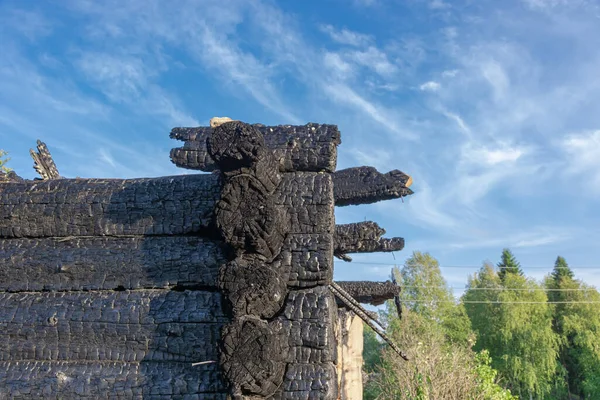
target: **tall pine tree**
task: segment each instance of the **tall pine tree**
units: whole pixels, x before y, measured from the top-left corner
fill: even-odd
[[[522,276],[524,275],[520,265],[512,253],[508,248],[502,250],[501,261],[497,264],[498,270],[499,268],[498,274],[503,283],[505,278],[508,273],[512,273],[517,274]]]

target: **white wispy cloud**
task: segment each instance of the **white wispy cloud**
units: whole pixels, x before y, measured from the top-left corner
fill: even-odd
[[[439,90],[441,86],[438,82],[433,81],[429,81],[420,85],[419,88],[422,91],[426,91],[435,92]]]
[[[339,30],[335,28],[331,25],[323,25],[319,28],[325,33],[328,34],[331,39],[335,42],[340,44],[354,46],[359,47],[368,46],[373,40],[372,36],[353,31],[347,29],[343,29]]]

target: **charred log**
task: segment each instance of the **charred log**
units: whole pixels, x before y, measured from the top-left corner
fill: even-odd
[[[325,170],[331,172],[335,170],[337,158],[337,147],[341,142],[339,132],[336,125],[323,125],[310,123],[303,126],[266,126],[258,124],[252,126],[264,136],[265,148],[273,154],[280,171],[318,171]],[[174,128],[171,132],[171,138],[185,141],[184,147],[171,150],[171,160],[178,166],[183,168],[200,170],[209,172],[218,169],[217,165],[207,149],[207,139],[211,136],[213,128],[207,127],[199,127],[197,128]],[[226,122],[220,126],[230,124]]]
[[[414,193],[409,187],[412,183],[412,178],[399,170],[394,170],[384,174],[379,172],[374,167],[365,167],[363,166],[336,171],[333,175],[335,202],[336,206],[342,206],[375,203],[380,201],[400,198]]]
[[[0,184],[3,183],[14,182],[12,183],[19,182],[23,182],[24,180],[13,171],[5,172],[1,170],[0,171]]]
[[[342,289],[358,302],[373,305],[380,305],[384,303],[388,300],[394,299],[400,292],[400,287],[390,281],[381,282],[363,281],[339,281],[341,282],[336,282]]]
[[[389,252],[398,251],[404,248],[404,238],[382,238],[381,236],[385,234],[385,230],[376,223],[371,221],[366,222],[336,225],[334,240],[334,255],[339,258],[345,261],[349,261],[353,260],[346,253],[358,253]]]
[[[44,143],[37,139],[37,152],[30,148],[30,154],[34,161],[34,169],[38,172],[43,180],[55,179],[59,179],[60,175],[57,169],[53,159],[45,143]]]
[[[211,175],[187,175],[157,178],[137,179],[61,179],[35,182],[9,183],[0,185],[0,237],[104,236],[127,235],[172,235],[205,233],[212,224],[213,212],[221,187],[219,177]]]
[[[222,242],[191,236],[139,236],[137,237],[88,237],[21,239],[8,239],[0,240],[0,291],[50,291],[131,289],[154,288],[195,288],[199,287],[216,290],[219,266],[226,262]]]

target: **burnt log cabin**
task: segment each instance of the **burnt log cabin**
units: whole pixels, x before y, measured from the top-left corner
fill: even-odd
[[[42,179],[24,180],[14,173],[0,175],[0,369],[0,398],[4,398],[285,399],[361,399],[362,323],[336,296],[341,291],[358,302],[379,304],[397,295],[399,288],[390,282],[333,282],[334,256],[350,262],[350,253],[402,250],[404,239],[382,237],[385,232],[374,221],[335,226],[334,206],[358,205],[410,195],[410,177],[399,171],[381,173],[369,166],[336,171],[337,147],[342,141],[335,125],[265,126],[234,121],[211,123],[212,127],[174,128],[170,136],[185,143],[171,151],[171,159],[177,166],[211,173],[136,179],[68,179],[61,177],[44,142],[31,154]]]

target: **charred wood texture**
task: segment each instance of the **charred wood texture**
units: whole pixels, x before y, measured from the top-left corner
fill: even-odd
[[[32,149],[30,150],[30,154],[34,161],[34,168],[40,175],[43,180],[55,179],[59,179],[60,175],[57,169],[53,159],[45,143],[44,143],[37,139],[37,152]]]
[[[346,253],[358,253],[389,252],[398,251],[404,248],[404,238],[382,238],[381,236],[385,234],[385,230],[376,223],[371,221],[366,222],[336,225],[334,251],[335,256],[345,261],[349,261],[353,260]]]
[[[220,362],[224,375],[230,384],[230,393],[237,400],[246,396],[272,397],[283,383],[289,344],[279,323],[267,321],[279,312],[287,296],[287,284],[290,272],[278,258],[290,227],[290,220],[286,215],[285,197],[278,203],[274,192],[280,188],[281,178],[274,156],[266,147],[262,133],[254,126],[236,120],[216,126],[207,140],[207,152],[218,166],[224,181],[221,197],[215,208],[216,225],[227,244],[233,249],[234,259],[220,268],[219,285],[231,305],[232,321],[223,329]],[[294,191],[284,186],[283,191],[287,194]]]
[[[385,301],[393,299],[400,293],[400,287],[390,281],[381,282],[365,281],[342,281],[340,282],[336,282],[340,287],[359,303],[364,303],[374,305],[379,305],[385,303]]]
[[[15,362],[0,362],[0,385],[3,395],[11,399],[41,399],[45,398],[76,399],[124,398],[131,399],[172,399],[176,398],[212,400],[227,400],[226,387],[220,376],[218,365],[212,364],[193,367],[190,363],[170,362],[102,362],[66,361],[54,362],[30,360]]]
[[[337,146],[341,143],[340,134],[336,125],[323,125],[311,123],[303,126],[266,126],[258,124],[252,126],[264,137],[265,149],[274,155],[274,160],[279,170],[283,172],[306,171],[327,171],[331,172],[335,170],[337,159]],[[219,168],[207,148],[207,139],[211,136],[213,129],[209,127],[199,127],[197,128],[174,128],[171,132],[171,138],[185,141],[184,147],[171,149],[171,160],[180,167],[205,171],[213,171]],[[226,122],[220,126],[230,124]]]
[[[334,184],[335,202],[336,206],[342,206],[375,203],[381,201],[399,198],[413,194],[413,191],[409,187],[412,183],[412,178],[399,170],[394,170],[387,173],[380,173],[375,168],[363,166],[336,171],[333,175]]]
[[[4,337],[0,344],[0,386],[9,397],[35,398],[59,395],[63,398],[105,397],[107,393],[153,395],[162,397],[224,392],[225,388],[216,363],[191,368],[192,362],[218,359],[216,346],[206,346],[219,341],[220,327],[228,321],[221,309],[221,295],[215,292],[189,291],[140,290],[130,292],[126,291],[23,293],[0,293],[0,328]]]
[[[100,290],[154,288],[217,288],[218,269],[220,265],[226,262],[221,242],[192,236],[139,236],[137,237],[89,237],[22,239],[8,239],[0,240],[0,291],[37,291]]]
[[[137,179],[64,179],[0,184],[0,237],[26,237],[110,236],[121,235],[175,235],[204,233],[212,223],[212,214],[221,189],[219,178],[213,175],[187,175],[157,178]]]
[[[14,182],[23,182],[24,180],[13,171],[5,172],[1,170],[0,171],[0,185],[1,183]]]

